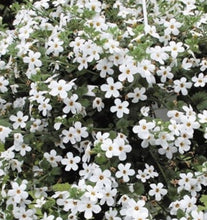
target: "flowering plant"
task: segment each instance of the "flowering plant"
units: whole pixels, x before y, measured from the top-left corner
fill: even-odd
[[[207,109],[206,89],[207,79],[207,55],[206,51],[207,35],[207,6],[204,0],[173,1],[154,0],[148,1],[142,0],[85,0],[41,0],[23,4],[12,4],[12,10],[16,11],[12,31],[2,24],[0,31],[0,184],[0,219],[39,220],[92,219],[139,220],[158,219],[187,220],[206,219],[207,201],[206,189],[207,183]]]

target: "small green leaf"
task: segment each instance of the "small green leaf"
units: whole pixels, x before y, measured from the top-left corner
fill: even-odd
[[[7,121],[3,119],[0,119],[0,125],[7,127],[10,127],[10,123]]]
[[[134,193],[138,194],[139,195],[143,195],[144,191],[145,191],[143,183],[139,182],[141,183],[138,182],[134,184]]]
[[[56,202],[55,201],[54,199],[50,198],[49,197],[48,201],[45,201],[47,202],[43,205],[43,209],[46,209],[47,210],[54,206]]]
[[[207,209],[207,195],[202,195],[200,199],[201,202],[205,204],[204,205],[206,206]]]
[[[115,139],[117,135],[118,134],[114,131],[110,131],[109,134],[110,132],[110,137],[111,139]]]
[[[122,118],[120,119],[119,119],[116,125],[117,128],[119,129],[123,129],[127,127],[128,127],[129,123],[126,119]]]
[[[186,216],[184,211],[180,209],[178,209],[177,214],[177,216],[179,219]]]
[[[70,189],[70,196],[75,199],[79,199],[84,193],[84,191],[82,191],[74,187]]]
[[[68,183],[58,183],[54,185],[53,184],[52,189],[55,191],[69,191],[71,187],[72,186]]]
[[[51,172],[51,175],[55,175],[56,176],[61,174],[61,168],[59,167],[54,167]]]
[[[43,159],[40,163],[41,168],[45,169],[43,170],[48,170],[50,167],[51,166],[49,162],[45,159]]]
[[[126,194],[130,193],[128,186],[125,184],[120,184],[119,188],[118,186],[118,190],[121,194],[125,195],[123,194]]]
[[[0,141],[0,153],[5,151],[5,147],[3,143]]]
[[[95,157],[95,162],[100,165],[104,164],[108,162],[108,160],[104,154],[102,153],[103,154],[100,153],[96,155],[98,156]]]

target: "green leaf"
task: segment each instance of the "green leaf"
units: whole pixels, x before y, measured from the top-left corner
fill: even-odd
[[[118,190],[122,195],[127,194],[131,193],[130,192],[128,186],[125,184],[120,184],[118,188]]]
[[[143,195],[144,191],[145,191],[144,186],[144,184],[140,182],[141,183],[138,182],[134,184],[134,193],[138,194],[139,195]]]
[[[191,98],[192,101],[195,106],[198,106],[196,107],[200,110],[203,110],[207,108],[207,102],[206,98],[207,96],[207,92],[201,91],[203,92],[198,92],[194,94]]]
[[[202,195],[200,199],[201,203],[202,202],[205,206],[207,210],[207,195]]]
[[[5,151],[5,147],[3,143],[0,141],[0,153]]]
[[[55,176],[56,174],[56,176],[61,174],[61,168],[59,167],[54,167],[51,172],[52,173],[50,174]]]
[[[200,200],[204,205],[201,206],[200,204],[198,207],[199,211],[207,211],[207,195],[202,195],[200,199]]]
[[[87,87],[88,86],[84,85],[80,87],[76,90],[76,94],[80,97],[81,97],[87,93],[88,91]]]
[[[84,191],[82,191],[74,187],[70,189],[70,196],[75,199],[79,199],[84,193]]]
[[[91,104],[90,103],[88,99],[84,99],[80,100],[81,105],[85,107],[87,107]]]
[[[176,200],[177,196],[177,191],[176,187],[174,187],[170,186],[169,188],[168,186],[168,195],[172,201],[175,200]]]
[[[108,136],[112,139],[115,139],[117,135],[118,134],[114,131],[110,131],[109,134],[110,132],[110,136]]]
[[[128,127],[129,123],[129,121],[123,118],[122,118],[119,120],[118,121],[116,125],[117,128],[122,130],[123,129]]]
[[[45,169],[43,170],[48,170],[50,167],[51,166],[49,162],[44,158],[40,163],[41,168]]]
[[[186,216],[184,211],[180,209],[178,209],[177,214],[177,216],[179,219]]]
[[[47,202],[43,205],[43,209],[46,209],[47,210],[51,208],[56,204],[55,199],[49,198]]]
[[[52,189],[55,191],[69,191],[71,189],[71,185],[68,183],[58,183],[54,185],[53,184]]]
[[[108,160],[105,155],[106,154],[101,153],[103,154],[100,153],[96,155],[98,156],[95,157],[95,162],[100,165],[104,164],[108,162]]]
[[[7,127],[10,127],[10,123],[6,120],[2,119],[0,119],[0,125]]]

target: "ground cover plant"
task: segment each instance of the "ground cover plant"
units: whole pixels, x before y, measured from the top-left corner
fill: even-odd
[[[1,23],[0,30],[0,203],[0,219],[13,220],[65,220],[69,219],[148,220],[200,220],[207,220],[207,159],[207,35],[207,3],[203,0],[153,0],[149,1],[139,0],[73,0],[42,0],[40,1],[27,1],[23,4],[14,3],[10,8],[15,14],[13,24],[8,27],[5,23]]]

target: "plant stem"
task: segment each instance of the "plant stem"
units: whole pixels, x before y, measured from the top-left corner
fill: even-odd
[[[168,187],[168,183],[167,178],[165,174],[163,169],[162,168],[160,164],[157,160],[157,158],[156,158],[151,150],[149,150],[150,153],[157,165],[160,171],[161,172],[165,182]]]
[[[148,25],[148,20],[147,13],[146,4],[146,0],[142,0],[143,11],[144,19],[145,30]]]

